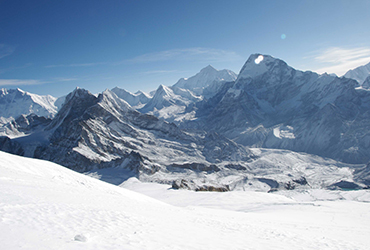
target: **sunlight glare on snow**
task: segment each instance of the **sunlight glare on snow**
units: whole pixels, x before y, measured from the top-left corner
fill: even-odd
[[[260,55],[255,59],[255,63],[258,64],[265,58],[261,55]]]

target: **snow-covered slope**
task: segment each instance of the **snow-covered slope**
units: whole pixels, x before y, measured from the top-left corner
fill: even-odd
[[[0,152],[0,239],[2,249],[69,249],[141,249],[215,249],[286,249],[367,249],[370,230],[369,203],[364,203],[337,199],[330,192],[326,197],[334,201],[299,201],[279,195],[254,192],[202,193],[168,190],[168,186],[159,186],[146,183],[147,189],[177,206],[168,205],[137,193],[90,178],[49,162],[33,159],[29,159]],[[367,192],[360,191],[349,193],[359,198],[366,199]],[[141,186],[135,185],[138,189],[143,190]]]
[[[39,116],[52,117],[56,114],[58,109],[55,105],[56,98],[49,95],[45,96],[42,96],[26,92],[18,88],[16,89],[6,89],[2,88],[0,92],[0,117],[8,118],[11,117],[16,118],[21,115],[28,115],[33,113]]]
[[[151,99],[151,96],[141,91],[138,92],[134,94],[121,88],[116,87],[111,90],[111,91],[115,93],[118,97],[124,100],[128,103],[133,107],[136,108],[140,108],[145,104]]]
[[[235,81],[237,75],[230,70],[217,70],[210,65],[206,66],[208,67],[203,68],[200,72],[193,76],[188,78],[182,78],[173,86],[179,88],[186,89],[190,90],[198,95],[203,95],[204,89],[209,86],[215,84],[222,82]]]
[[[365,65],[364,65],[348,71],[348,72],[345,73],[344,77],[351,78],[357,80],[362,86],[362,84],[369,75],[370,77],[370,63],[369,63]]]

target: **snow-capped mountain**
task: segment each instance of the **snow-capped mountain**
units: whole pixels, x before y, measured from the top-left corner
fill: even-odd
[[[143,181],[165,183],[177,188],[183,188],[202,191],[256,190],[263,191],[271,191],[285,189],[330,188],[347,188],[360,189],[368,186],[368,171],[365,165],[351,165],[288,151],[251,150],[215,133],[207,133],[193,134],[180,130],[176,125],[168,123],[151,115],[143,114],[135,110],[126,102],[115,95],[112,91],[106,90],[97,97],[86,90],[77,88],[66,97],[65,103],[53,120],[42,123],[35,118],[33,122],[19,122],[19,132],[26,131],[25,135],[12,139],[2,137],[1,150],[51,161],[80,172],[90,171],[90,174],[100,176],[107,181],[114,174],[114,184],[119,184],[131,176],[136,176]],[[362,175],[355,175],[355,171],[360,171]]]
[[[210,134],[194,135],[183,132],[173,124],[168,123],[153,116],[141,113],[131,108],[129,104],[115,95],[112,91],[106,90],[97,97],[85,90],[77,88],[66,97],[65,104],[51,122],[40,130],[36,130],[26,136],[16,138],[7,143],[19,151],[16,145],[21,145],[25,156],[40,158],[52,161],[81,172],[97,168],[115,167],[119,166],[123,168],[130,169],[137,173],[152,174],[172,164],[184,164],[188,162],[195,163],[208,167],[217,162],[230,161],[243,161],[250,158],[251,152],[243,146],[238,145],[223,137]]]
[[[365,80],[369,75],[370,77],[370,63],[367,64],[362,66],[360,66],[345,73],[344,77],[345,77],[349,78],[354,79],[360,83],[361,86]]]
[[[152,98],[138,111],[112,91],[107,90],[97,96],[83,89],[76,89],[66,97],[64,103],[52,120],[33,115],[22,116],[4,127],[7,137],[0,137],[0,150],[55,162],[80,172],[91,171],[95,169],[114,168],[118,171],[129,171],[142,180],[171,184],[176,188],[188,188],[196,190],[231,190],[248,189],[268,191],[278,189],[307,188],[307,184],[320,188],[362,188],[369,184],[368,169],[365,165],[351,165],[288,151],[250,150],[244,146],[284,149],[315,154],[350,163],[366,164],[370,158],[370,115],[368,111],[370,106],[370,92],[363,88],[354,80],[325,74],[321,75],[309,71],[303,72],[290,67],[283,61],[267,55],[253,54],[246,62],[235,81],[221,83],[216,93],[210,99],[195,95],[191,90],[177,87],[160,86]],[[318,177],[322,171],[338,178],[326,181],[323,176]],[[174,121],[182,127],[169,122]],[[280,161],[271,160],[272,156]],[[312,179],[312,170],[316,173]],[[266,167],[272,171],[266,172]]]
[[[133,107],[136,108],[140,108],[145,104],[149,102],[149,101],[152,97],[148,94],[141,91],[138,91],[138,92],[134,94],[121,88],[116,87],[111,90],[111,91],[115,93],[118,97],[124,100],[128,103]]]
[[[219,83],[222,82],[234,81],[238,77],[235,73],[230,70],[225,69],[223,70],[217,70],[210,65],[206,66],[208,67],[203,68],[200,72],[193,76],[188,78],[181,78],[176,84],[172,85],[179,88],[191,90],[193,92],[197,95],[204,95],[204,90],[208,87],[214,85],[219,86]],[[209,94],[211,93],[206,93]]]
[[[199,73],[189,78],[182,78],[177,83],[170,87],[162,85],[158,88],[150,101],[138,111],[145,113],[154,115],[161,119],[178,124],[184,122],[184,121],[193,119],[194,112],[191,110],[194,103],[200,102],[203,98],[208,98],[216,94],[221,86],[228,81],[234,81],[237,77],[235,73],[229,70],[217,70],[209,65],[201,70]]]
[[[370,137],[370,117],[368,111],[370,94],[356,88],[360,85],[356,81],[346,78],[340,78],[326,74],[320,75],[313,72],[303,72],[292,68],[283,61],[267,55],[253,54],[247,61],[240,72],[234,84],[226,84],[214,97],[196,104],[197,108],[193,121],[182,125],[187,128],[197,127],[220,133],[236,142],[255,147],[282,148],[302,152],[307,152],[351,163],[364,163],[370,160],[370,146],[368,142]]]
[[[45,96],[33,94],[22,90],[18,88],[16,89],[6,89],[2,88],[0,92],[0,117],[8,118],[11,117],[16,118],[21,115],[28,115],[33,113],[39,116],[43,116],[49,118],[54,116],[57,112],[58,108],[55,104],[57,98],[47,95]]]
[[[190,105],[203,99],[201,96],[197,96],[191,91],[186,89],[182,89],[177,87],[168,87],[161,84],[156,91],[154,95],[143,108],[139,109],[140,112],[157,116],[158,118],[163,119],[169,122],[175,122],[177,123],[187,119],[191,119],[191,113],[186,112],[186,108]]]

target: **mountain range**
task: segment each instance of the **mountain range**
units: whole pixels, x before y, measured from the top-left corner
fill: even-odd
[[[151,95],[141,92],[134,94],[117,87],[94,96],[87,90],[77,88],[65,97],[59,99],[48,96],[39,96],[19,90],[2,90],[0,104],[4,106],[2,116],[4,121],[0,129],[0,149],[7,152],[51,161],[77,171],[96,175],[115,184],[120,184],[127,178],[126,171],[144,181],[172,184],[174,188],[215,191],[246,190],[274,191],[280,189],[309,188],[366,188],[370,183],[369,161],[370,157],[370,93],[366,88],[368,79],[361,83],[356,79],[296,70],[281,60],[268,55],[252,54],[237,75],[229,70],[217,70],[209,65],[193,77],[180,79],[177,83],[169,87],[162,85]],[[122,178],[116,175],[117,171],[122,173]],[[102,169],[115,169],[110,172]]]

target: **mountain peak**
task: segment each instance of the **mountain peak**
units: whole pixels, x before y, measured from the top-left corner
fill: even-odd
[[[57,108],[54,104],[57,98],[50,96],[49,95],[45,96],[34,94],[24,91],[19,88],[14,89],[10,89],[2,88],[0,94],[0,117],[4,117],[7,118],[11,117],[15,118],[23,114],[26,115],[34,113],[40,116],[53,117],[57,112]]]
[[[252,54],[248,59],[242,68],[239,74],[238,79],[245,78],[252,78],[263,74],[268,71],[277,66],[282,67],[287,67],[288,65],[283,61],[279,59],[273,57],[269,55],[264,55],[256,53],[257,54]]]
[[[168,98],[174,95],[173,90],[170,88],[166,86],[161,84],[158,88],[153,97],[153,99],[159,98],[168,97]]]
[[[151,98],[151,96],[141,91],[138,91],[138,92],[134,94],[124,89],[118,88],[120,87],[116,87],[111,90],[111,91],[115,93],[118,97],[124,100],[128,103],[133,107],[139,105],[146,104]]]
[[[206,72],[217,72],[218,70],[213,67],[214,66],[209,65],[207,66],[200,71],[200,73],[203,72],[203,73]]]
[[[197,94],[201,94],[204,88],[216,82],[227,81],[233,81],[236,79],[237,75],[233,72],[229,70],[218,70],[213,67],[214,66],[208,65],[195,75],[191,77],[187,78],[182,78],[174,85],[172,86],[185,89],[190,90],[196,93]]]

